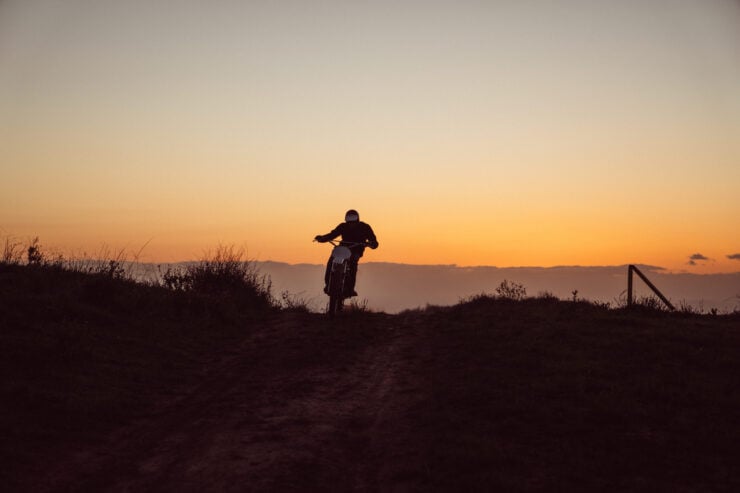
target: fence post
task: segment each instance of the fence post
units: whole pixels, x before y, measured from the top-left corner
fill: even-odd
[[[628,280],[627,297],[627,301],[628,307],[632,306],[633,302],[633,272],[634,266],[629,264],[628,269]]]

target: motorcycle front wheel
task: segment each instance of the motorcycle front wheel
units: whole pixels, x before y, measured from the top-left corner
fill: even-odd
[[[343,305],[343,301],[342,297],[338,296],[330,296],[329,306],[328,311],[329,316],[333,316],[337,313],[342,311]]]

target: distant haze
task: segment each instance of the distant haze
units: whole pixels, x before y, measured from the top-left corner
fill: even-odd
[[[495,267],[459,267],[452,265],[415,265],[371,262],[360,265],[357,286],[360,301],[366,300],[369,308],[390,312],[395,312],[427,305],[448,305],[456,303],[462,298],[479,293],[495,294],[495,289],[504,279],[525,285],[528,296],[548,292],[562,299],[572,299],[574,290],[578,291],[577,298],[615,303],[624,298],[627,285],[627,266],[582,267],[572,266],[544,268],[540,267],[499,268]],[[703,275],[691,274],[669,274],[656,267],[644,266],[640,268],[662,292],[678,307],[683,303],[707,311],[714,307],[724,312],[740,308],[740,273]],[[293,296],[308,301],[314,309],[320,309],[328,298],[322,293],[324,266],[307,264],[294,265],[276,262],[258,262],[261,272],[271,277],[275,294],[287,291]],[[635,293],[639,298],[653,293],[635,276]]]

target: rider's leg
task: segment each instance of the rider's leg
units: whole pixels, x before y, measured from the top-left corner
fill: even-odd
[[[349,261],[348,268],[348,276],[346,284],[346,294],[349,296],[357,296],[355,289],[356,278],[358,267],[359,258],[353,255]]]

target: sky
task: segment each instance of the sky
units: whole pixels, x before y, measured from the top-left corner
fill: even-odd
[[[220,244],[243,246],[251,258],[296,263],[323,263],[329,249],[310,240],[341,223],[346,210],[353,207],[376,231],[381,247],[366,254],[365,261],[429,264],[524,266],[649,264],[680,272],[740,272],[740,3],[736,0],[518,1],[222,1],[0,0],[0,236],[16,238],[40,237],[42,245],[70,254],[108,249],[141,252],[140,260],[159,262],[195,259]]]

